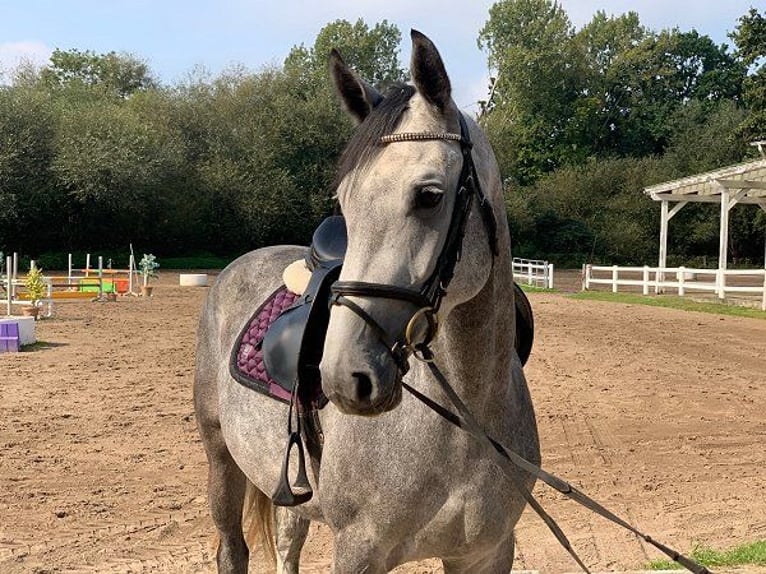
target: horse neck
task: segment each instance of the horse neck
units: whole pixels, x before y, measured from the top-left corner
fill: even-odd
[[[495,259],[489,279],[478,295],[469,301],[454,308],[444,322],[438,345],[435,349],[436,363],[447,375],[450,383],[467,404],[478,412],[491,410],[491,405],[498,402],[497,397],[508,390],[511,378],[511,365],[515,332],[515,318],[510,251],[507,245]],[[501,237],[501,245],[508,242],[507,237]]]
[[[497,227],[498,254],[494,257],[492,269],[488,280],[477,296],[452,310],[444,322],[436,358],[437,363],[449,372],[451,383],[468,405],[487,412],[502,401],[495,400],[502,393],[507,392],[511,379],[511,363],[514,352],[515,326],[515,314],[510,234],[505,222],[506,216],[500,175],[493,152],[484,132],[473,123],[469,122],[474,148],[473,157],[486,198],[493,203]],[[477,205],[473,205],[473,216],[478,217]]]

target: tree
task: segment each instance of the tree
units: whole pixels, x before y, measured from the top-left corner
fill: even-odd
[[[294,46],[285,61],[285,72],[305,75],[319,85],[328,83],[327,61],[332,48],[339,50],[347,64],[356,70],[362,78],[382,89],[394,82],[403,80],[405,76],[399,61],[399,45],[401,41],[401,34],[397,26],[384,20],[371,28],[361,18],[353,24],[345,20],[337,20],[323,27],[320,31],[311,49],[302,46]]]
[[[71,241],[86,245],[145,242],[157,236],[166,214],[160,207],[167,192],[166,188],[181,170],[182,158],[179,143],[172,130],[158,118],[152,118],[146,111],[145,104],[137,94],[129,100],[116,99],[109,96],[77,103],[70,97],[63,97],[57,101],[59,107],[54,146],[55,154],[52,165],[57,187],[68,194]]]
[[[677,110],[695,101],[711,106],[722,100],[740,100],[745,69],[724,45],[716,46],[710,38],[691,31],[667,30],[656,34],[643,27],[635,11],[613,17],[599,11],[581,30],[575,32],[562,8],[552,0],[501,0],[490,9],[490,18],[480,33],[479,45],[488,50],[490,66],[497,69],[498,78],[494,87],[495,104],[482,120],[496,149],[501,170],[522,185],[532,183],[542,175],[568,164],[578,165],[595,158],[618,156],[640,156],[663,153],[672,137],[672,121]]]
[[[728,51],[726,45],[716,46],[708,36],[700,36],[696,31],[665,30],[659,34],[652,34],[616,60],[610,73],[612,97],[619,109],[619,115],[614,123],[616,134],[615,150],[621,155],[661,154],[668,145],[671,135],[671,120],[677,109],[693,100],[710,103],[726,99],[738,99],[741,93],[744,69]]]
[[[637,13],[631,12],[618,16],[607,16],[605,12],[598,11],[590,22],[577,33],[574,40],[584,63],[582,69],[582,84],[579,89],[579,96],[574,103],[573,123],[571,127],[571,138],[579,150],[581,158],[608,155],[618,147],[620,135],[616,128],[626,112],[623,103],[619,101],[615,75],[615,66],[629,51],[637,46],[649,36],[650,32],[641,24]]]
[[[744,91],[744,100],[749,112],[749,116],[743,123],[740,129],[745,138],[751,140],[761,140],[766,139],[766,14],[759,13],[755,8],[751,8],[747,14],[739,18],[739,25],[731,35],[737,46],[737,53],[744,65],[749,67],[751,72],[745,80]]]
[[[24,249],[37,249],[61,231],[54,223],[63,203],[61,194],[56,190],[51,173],[51,164],[53,157],[54,116],[50,99],[46,94],[32,87],[25,86],[0,88],[0,249],[7,252]]]
[[[579,64],[573,50],[573,28],[565,11],[554,0],[503,0],[490,7],[490,17],[478,36],[479,47],[488,51],[489,66],[497,71],[494,93],[494,110],[485,117],[484,124],[494,142],[503,142],[495,146],[502,171],[522,183],[530,182],[561,164],[568,152],[565,140],[573,103],[578,95],[577,85]]]
[[[49,88],[57,88],[74,83],[103,88],[114,93],[120,97],[125,98],[137,91],[156,87],[157,83],[153,77],[146,63],[129,54],[118,54],[112,51],[106,54],[97,54],[91,51],[82,51],[75,49],[64,51],[56,48],[50,58],[50,64],[41,71],[41,79]]]

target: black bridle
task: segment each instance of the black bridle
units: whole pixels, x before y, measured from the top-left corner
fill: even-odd
[[[331,305],[345,306],[367,323],[390,353],[402,374],[407,372],[409,355],[417,353],[417,344],[430,344],[436,333],[438,325],[437,314],[454,274],[456,265],[461,256],[466,223],[476,197],[487,232],[490,248],[494,258],[498,253],[497,222],[491,205],[481,187],[472,156],[472,144],[468,128],[463,115],[459,114],[460,134],[441,132],[396,133],[380,138],[383,144],[408,141],[424,141],[437,140],[456,141],[460,143],[463,161],[449,228],[442,250],[436,261],[435,269],[419,290],[384,284],[359,281],[336,281],[331,288]],[[403,301],[413,304],[417,309],[399,336],[391,336],[372,316],[348,297],[382,298]],[[422,319],[426,321],[427,329],[423,340],[416,343],[413,337],[417,323]]]
[[[361,318],[376,334],[389,351],[403,376],[407,372],[409,356],[413,355],[425,362],[444,393],[458,412],[454,413],[404,382],[402,386],[416,398],[452,424],[468,433],[484,445],[514,486],[549,528],[559,542],[585,572],[590,572],[572,547],[563,531],[521,482],[520,472],[533,476],[572,500],[638,536],[690,571],[696,574],[712,574],[708,569],[640,531],[567,482],[531,463],[487,434],[451,386],[436,364],[430,346],[438,327],[437,315],[461,255],[466,222],[475,197],[478,201],[493,257],[498,255],[497,223],[490,203],[481,189],[472,157],[472,145],[465,119],[459,114],[461,133],[398,133],[380,138],[384,144],[406,141],[451,140],[460,142],[463,159],[463,163],[450,225],[445,242],[433,272],[419,290],[384,284],[358,281],[336,281],[331,288],[332,295],[330,304],[345,306]],[[417,307],[400,337],[391,337],[373,317],[348,297],[383,298],[408,302]],[[428,329],[423,340],[415,341],[412,333],[421,317],[427,321]]]

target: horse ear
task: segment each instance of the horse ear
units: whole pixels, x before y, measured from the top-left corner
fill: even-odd
[[[451,84],[440,55],[432,41],[417,30],[411,29],[411,36],[413,45],[411,65],[411,73],[412,79],[418,91],[427,101],[444,111],[451,98]]]
[[[363,80],[345,64],[340,54],[336,49],[332,49],[330,56],[330,67],[333,80],[343,106],[358,122],[362,122],[372,110],[383,100],[383,96],[378,93],[373,87]]]

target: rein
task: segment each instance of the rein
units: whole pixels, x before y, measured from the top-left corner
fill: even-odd
[[[486,447],[510,481],[549,528],[559,542],[586,574],[591,572],[576,553],[563,531],[520,481],[519,471],[529,474],[579,504],[636,535],[694,574],[712,574],[707,568],[643,533],[567,482],[533,464],[489,436],[451,386],[435,362],[430,345],[436,334],[438,326],[437,312],[454,274],[455,266],[460,259],[467,218],[476,197],[487,232],[493,258],[498,255],[497,223],[491,205],[481,188],[472,157],[472,144],[465,119],[459,114],[461,134],[432,132],[398,133],[381,137],[382,144],[404,142],[442,140],[460,142],[463,161],[453,212],[446,240],[432,274],[418,290],[383,284],[358,281],[338,281],[332,284],[330,305],[345,306],[369,325],[389,352],[403,376],[409,370],[408,359],[411,354],[425,363],[458,414],[451,411],[404,382],[402,387],[449,422],[474,437]],[[418,309],[410,318],[402,336],[392,337],[372,316],[348,297],[366,297],[398,300],[414,304]],[[412,335],[421,317],[427,321],[427,331],[423,341],[415,342]]]
[[[593,512],[628,530],[662,552],[674,561],[695,574],[713,574],[710,570],[690,558],[655,540],[650,536],[640,531],[566,481],[550,473],[528,461],[487,434],[451,386],[435,363],[433,354],[428,346],[422,346],[419,350],[434,377],[442,390],[459,413],[458,415],[418,391],[406,383],[402,382],[403,387],[415,397],[455,426],[463,430],[484,444],[493,455],[495,460],[515,487],[550,529],[559,542],[585,572],[590,574],[590,570],[585,565],[574,550],[562,530],[529,491],[523,488],[518,479],[518,470],[524,471],[540,480],[550,487]]]

